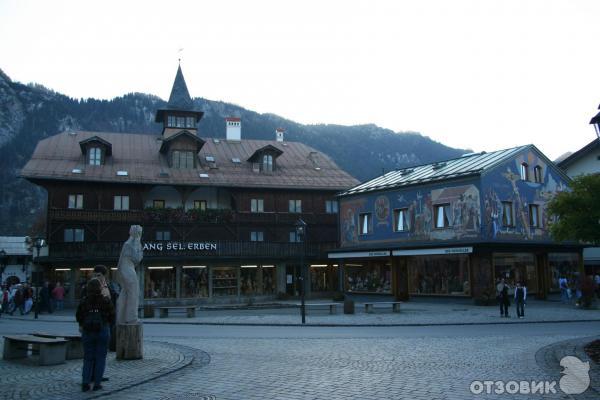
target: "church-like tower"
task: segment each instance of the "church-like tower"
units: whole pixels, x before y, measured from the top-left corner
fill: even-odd
[[[179,65],[168,102],[166,108],[157,110],[155,121],[163,124],[163,128],[162,135],[164,139],[185,130],[197,136],[197,125],[199,121],[203,116],[203,112],[196,109],[191,98],[180,66]]]

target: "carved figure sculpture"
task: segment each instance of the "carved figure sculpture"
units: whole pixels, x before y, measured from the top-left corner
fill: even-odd
[[[116,324],[130,324],[138,322],[139,289],[138,278],[136,274],[135,267],[139,265],[143,257],[143,252],[141,243],[142,227],[138,225],[132,225],[129,232],[130,236],[123,246],[119,258],[116,278],[117,282],[121,287],[121,291],[117,300],[117,307]]]

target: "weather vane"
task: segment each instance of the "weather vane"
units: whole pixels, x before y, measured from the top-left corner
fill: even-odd
[[[184,49],[183,48],[179,48],[178,53],[179,54],[178,61],[180,65],[181,62],[181,55]]]

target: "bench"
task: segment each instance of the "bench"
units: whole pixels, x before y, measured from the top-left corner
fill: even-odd
[[[400,306],[403,302],[371,302],[367,303],[364,303],[365,307],[365,312],[368,313],[373,313],[374,307],[376,305],[392,305],[392,308],[393,312],[400,312]]]
[[[168,317],[168,314],[169,310],[186,310],[187,316],[189,318],[195,317],[196,307],[197,306],[162,306],[160,307],[156,307],[160,310],[159,314],[160,318],[164,318]]]
[[[29,344],[39,346],[39,365],[53,365],[65,363],[67,345],[68,341],[64,339],[39,337],[31,335],[4,335],[3,359],[7,360],[25,358],[28,356]]]
[[[337,313],[337,309],[338,303],[305,303],[305,307],[308,308],[312,308],[329,307],[329,310],[330,314],[335,314]],[[301,306],[300,302],[296,305],[301,308]]]
[[[66,360],[77,359],[83,359],[84,355],[82,340],[81,335],[77,334],[73,335],[63,334],[52,334],[40,332],[36,332],[31,335],[44,338],[60,338],[64,339],[68,341],[67,345],[66,356]]]

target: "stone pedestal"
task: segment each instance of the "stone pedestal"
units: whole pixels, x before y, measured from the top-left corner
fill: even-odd
[[[116,329],[116,358],[119,360],[143,359],[143,324],[139,322],[132,324],[117,324]]]

